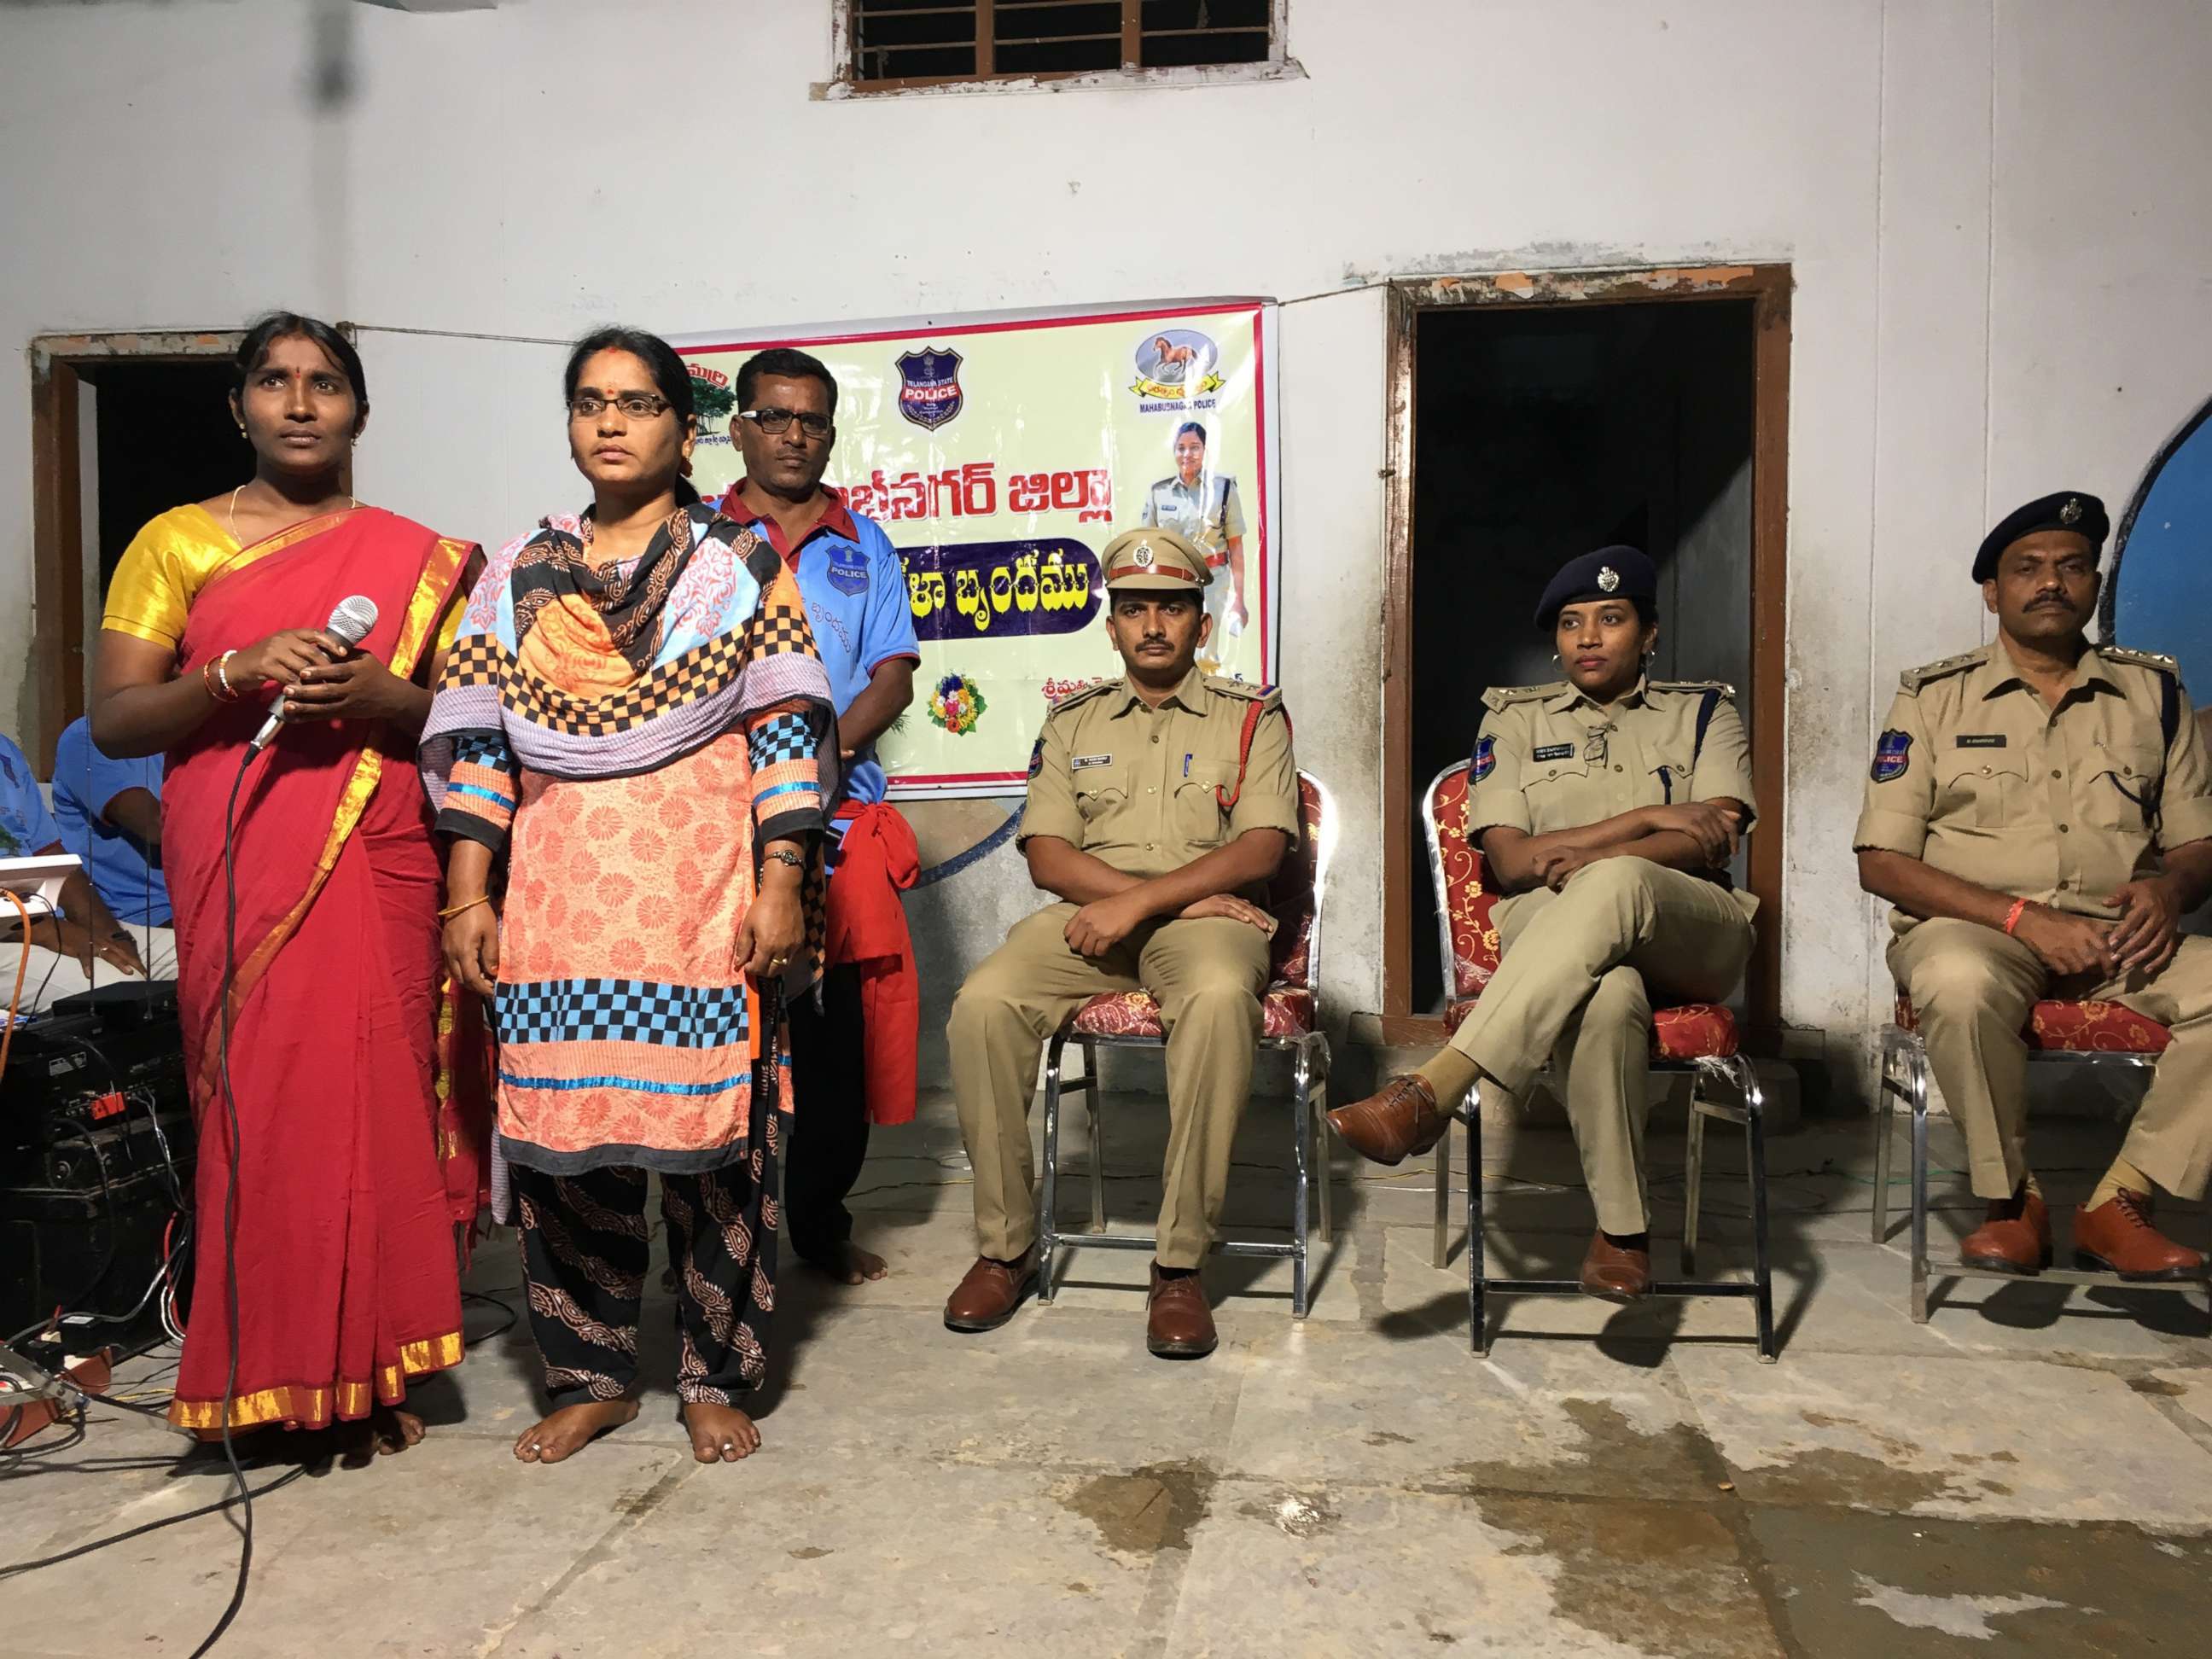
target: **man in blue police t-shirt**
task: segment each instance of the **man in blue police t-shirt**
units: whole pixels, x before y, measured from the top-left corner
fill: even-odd
[[[162,757],[117,760],[93,744],[87,719],[81,717],[64,728],[56,747],[52,805],[65,850],[81,858],[101,900],[137,939],[151,978],[173,980],[177,974],[171,905],[161,866]]]
[[[837,386],[827,366],[804,352],[779,348],[755,355],[738,372],[732,436],[744,461],[744,477],[726,495],[720,510],[768,539],[793,570],[836,701],[844,772],[841,800],[873,808],[884,802],[886,783],[873,744],[910,703],[919,651],[902,562],[883,531],[871,520],[851,514],[838,492],[821,483],[833,449]],[[820,1000],[802,996],[787,1006],[795,1091],[802,1103],[786,1166],[786,1225],[796,1254],[850,1285],[884,1277],[884,1262],[852,1243],[852,1218],[845,1204],[865,1158],[871,1116],[865,1085],[866,1041],[860,970],[848,963],[825,967]]]
[[[58,999],[94,988],[103,963],[122,975],[145,977],[147,970],[136,940],[104,904],[84,870],[71,872],[61,884],[58,918],[42,915],[32,921],[27,942],[21,916],[13,905],[0,900],[0,1024],[5,1024],[11,1004],[24,1015],[44,1010]],[[62,830],[49,810],[26,755],[6,734],[0,734],[0,859],[22,858],[64,852]]]

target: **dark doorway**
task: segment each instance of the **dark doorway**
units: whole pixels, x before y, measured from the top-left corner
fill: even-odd
[[[225,362],[146,362],[117,360],[79,370],[94,403],[97,477],[98,594],[104,595],[122,554],[146,521],[183,503],[213,498],[251,476],[252,455],[228,411],[233,368]],[[100,621],[96,612],[88,619],[95,632]]]
[[[1531,615],[1547,579],[1565,558],[1615,541],[1644,548],[1661,570],[1661,637],[1653,678],[1719,679],[1733,684],[1747,725],[1757,720],[1753,696],[1756,372],[1755,301],[1717,298],[1693,304],[1589,302],[1543,307],[1471,306],[1421,311],[1412,344],[1413,486],[1410,560],[1408,779],[1416,804],[1437,771],[1469,756],[1487,686],[1552,682],[1561,675]],[[1439,1012],[1445,994],[1424,830],[1417,810],[1408,822],[1409,1014]]]

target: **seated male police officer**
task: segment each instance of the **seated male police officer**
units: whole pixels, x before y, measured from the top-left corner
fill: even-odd
[[[969,975],[954,1005],[948,1031],[957,1108],[971,1164],[980,1256],[947,1301],[944,1321],[953,1330],[980,1333],[1003,1325],[1037,1281],[1032,1156],[1026,1121],[1042,1043],[1083,1003],[1100,993],[1146,989],[1158,1001],[1165,1030],[1170,1127],[1148,1307],[1148,1347],[1157,1356],[1193,1358],[1212,1352],[1218,1338],[1197,1271],[1212,1239],[1225,1193],[1233,1133],[1248,1097],[1274,922],[1263,906],[1267,884],[1299,832],[1298,788],[1288,720],[1274,691],[1198,672],[1194,660],[1210,630],[1201,598],[1210,574],[1203,552],[1174,531],[1151,527],[1120,535],[1104,550],[1107,630],[1127,673],[1062,700],[1049,714],[1033,756],[1019,840],[1034,882],[1061,900],[1017,924],[1003,945]]]
[[[1657,638],[1656,569],[1639,550],[1616,544],[1568,562],[1540,598],[1535,623],[1553,638],[1567,679],[1540,686],[1491,689],[1472,763],[1465,830],[1505,894],[1494,912],[1504,950],[1498,970],[1447,1048],[1373,1097],[1330,1112],[1330,1125],[1364,1157],[1391,1165],[1436,1145],[1466,1091],[1480,1079],[1518,1096],[1549,1060],[1556,1062],[1598,1223],[1579,1277],[1585,1293],[1618,1302],[1649,1290],[1649,1196],[1644,1152],[1653,992],[1680,1000],[1720,1000],[1734,989],[1753,951],[1752,898],[1730,892],[1725,867],[1754,811],[1745,731],[1722,683],[1650,681],[1643,672]]]
[[[1917,1010],[1936,1079],[1967,1142],[1973,1192],[1990,1201],[1986,1221],[1963,1242],[1966,1264],[2032,1275],[2053,1259],[2049,1214],[2026,1154],[2024,1030],[2033,1002],[2045,996],[2116,1001],[2173,1028],[2118,1158],[2074,1218],[2078,1264],[2142,1280],[2199,1277],[2203,1258],[2159,1234],[2151,1223],[2154,1188],[2195,1199],[2212,1170],[2212,939],[2179,937],[2177,922],[2212,891],[2212,769],[2172,659],[2087,643],[2083,631],[2097,605],[2106,511],[2094,495],[2064,491],[2027,504],[2001,521],[1981,544],[1972,572],[1999,625],[1996,643],[1906,672],[1876,748],[1855,841],[1863,888],[1895,905],[1887,962]]]

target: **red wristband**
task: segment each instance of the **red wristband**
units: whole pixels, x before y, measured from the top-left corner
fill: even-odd
[[[2003,932],[2008,936],[2014,935],[2016,927],[2028,908],[2030,901],[2024,897],[2016,899],[2009,909],[2003,925]]]

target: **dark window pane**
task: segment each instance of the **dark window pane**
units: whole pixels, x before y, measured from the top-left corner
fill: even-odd
[[[1269,56],[1270,0],[1144,0],[1141,15],[1144,30],[1143,64],[1146,68],[1267,61]]]
[[[1121,61],[1119,32],[1096,39],[1066,39],[1028,45],[1012,44],[1001,33],[995,58],[997,70],[1003,75],[1062,73],[1119,70]]]
[[[975,73],[975,15],[973,5],[956,3],[951,0],[857,0],[854,9],[855,70],[862,80],[968,76]]]

